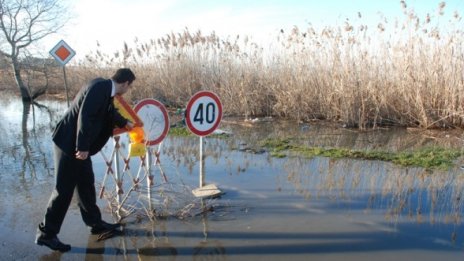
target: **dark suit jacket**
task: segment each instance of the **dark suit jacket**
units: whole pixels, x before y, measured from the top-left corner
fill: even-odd
[[[77,151],[89,151],[89,155],[93,155],[102,149],[110,137],[115,126],[124,127],[127,123],[127,119],[120,115],[114,107],[111,96],[112,86],[112,81],[98,78],[91,81],[88,85],[81,89],[68,110],[63,117],[58,123],[53,134],[53,141],[59,148],[67,154],[72,156]]]

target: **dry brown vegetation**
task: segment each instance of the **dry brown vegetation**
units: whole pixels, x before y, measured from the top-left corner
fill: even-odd
[[[284,117],[302,121],[318,119],[342,122],[350,127],[367,128],[389,125],[412,126],[426,128],[463,127],[464,61],[462,21],[459,13],[454,12],[450,20],[444,16],[445,3],[440,4],[435,14],[419,17],[401,0],[404,16],[391,22],[382,17],[376,28],[364,25],[360,13],[357,21],[346,20],[342,26],[337,27],[315,28],[310,25],[304,29],[295,27],[289,32],[282,30],[266,48],[257,44],[246,37],[239,36],[223,39],[213,33],[206,35],[199,31],[192,33],[189,29],[147,42],[141,42],[135,39],[132,44],[125,44],[122,49],[112,54],[103,53],[99,47],[76,65],[68,67],[68,81],[73,94],[85,80],[97,76],[110,76],[114,69],[122,66],[131,67],[138,77],[130,97],[134,100],[149,97],[157,98],[168,106],[183,107],[194,93],[202,89],[214,91],[220,96],[226,115],[236,115],[248,117],[267,116]]]

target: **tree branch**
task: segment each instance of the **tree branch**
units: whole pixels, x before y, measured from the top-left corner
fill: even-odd
[[[20,57],[24,55],[30,45],[56,32],[63,27],[68,19],[66,9],[61,7],[61,2],[65,0],[0,0],[0,54],[11,59],[15,79],[24,100],[31,100],[39,95],[43,94],[44,90],[38,90],[32,97],[25,85],[21,75],[21,66]]]

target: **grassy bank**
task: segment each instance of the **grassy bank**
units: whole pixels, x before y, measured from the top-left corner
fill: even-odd
[[[254,153],[268,152],[270,156],[279,158],[292,157],[302,157],[310,159],[316,157],[325,157],[335,159],[339,159],[343,158],[365,160],[375,160],[389,162],[400,166],[409,167],[420,167],[429,170],[446,170],[455,166],[458,159],[464,155],[463,151],[459,149],[436,146],[428,146],[399,151],[392,151],[368,149],[355,149],[335,147],[310,146],[304,145],[299,137],[289,137],[287,138],[269,138],[261,140],[255,140],[256,145],[242,150]],[[175,127],[170,129],[169,135],[180,137],[190,136],[193,135],[186,127]],[[228,139],[229,135],[212,135],[211,137]]]
[[[188,100],[194,93],[202,89],[212,90],[220,96],[224,109],[224,114],[249,117],[264,116],[284,117],[300,121],[318,119],[343,122],[347,126],[362,129],[387,125],[411,126],[425,128],[464,127],[463,116],[464,75],[463,22],[459,13],[446,9],[446,3],[441,4],[426,17],[418,17],[402,0],[398,7],[403,9],[404,17],[380,18],[376,25],[364,23],[362,13],[357,20],[346,21],[337,27],[317,28],[313,27],[285,29],[276,34],[274,40],[262,46],[246,36],[239,36],[223,39],[212,33],[192,32],[188,29],[146,42],[135,40],[126,44],[119,50],[111,54],[103,53],[98,45],[95,52],[77,64],[68,67],[69,84],[74,94],[84,81],[96,76],[110,76],[116,67],[126,66],[133,68],[138,78],[130,94],[133,100],[149,97],[157,98],[168,106],[185,107]],[[56,83],[61,91],[62,83]]]
[[[389,162],[402,166],[409,167],[421,167],[427,169],[437,169],[444,170],[448,169],[454,165],[456,159],[463,155],[462,151],[454,149],[447,149],[439,147],[429,147],[411,151],[405,151],[396,153],[383,151],[353,150],[345,148],[327,148],[302,146],[298,141],[292,141],[292,139],[268,139],[260,142],[263,147],[267,148],[272,156],[277,157],[285,157],[294,155],[301,156],[308,158],[312,158],[317,156],[333,158],[345,158],[369,160],[377,160]]]

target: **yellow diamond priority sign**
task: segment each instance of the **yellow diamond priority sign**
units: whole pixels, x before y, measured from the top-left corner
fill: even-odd
[[[67,63],[75,56],[76,52],[63,40],[61,40],[53,49],[49,52],[55,59],[57,61],[63,66]]]

